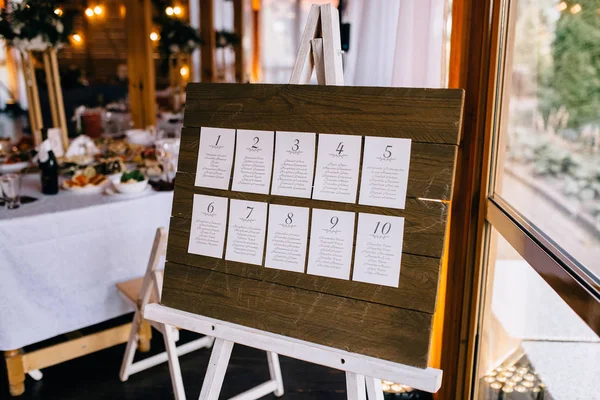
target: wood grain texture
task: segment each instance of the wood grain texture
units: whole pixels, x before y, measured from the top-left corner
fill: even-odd
[[[266,331],[383,359],[424,368],[427,362],[432,315],[425,313],[334,296],[252,279],[245,279],[237,276],[169,262],[166,267],[162,304],[189,312],[195,313]]]
[[[412,143],[407,192],[407,198],[422,198],[444,200],[450,200],[452,189],[453,176],[457,151],[457,146],[424,143]],[[200,132],[200,128],[183,128],[180,149],[178,170],[195,175],[197,163]]]
[[[273,204],[326,209],[377,214],[404,217],[404,238],[402,246],[404,253],[438,258],[442,257],[445,230],[447,221],[448,204],[444,203],[412,199],[407,199],[405,209],[401,210],[390,208],[359,205],[320,200],[313,200],[282,196],[256,194],[195,187],[192,176],[182,173],[178,173],[176,179],[172,213],[173,216],[190,219],[192,215],[193,203],[193,194],[199,194],[243,200],[262,202]]]
[[[276,283],[287,286],[299,288],[381,304],[417,310],[423,312],[434,313],[440,260],[436,258],[417,256],[409,254],[403,254],[398,288],[345,280],[330,278],[268,268],[262,266],[231,261],[187,253],[190,232],[191,220],[182,218],[172,217],[170,227],[169,247],[167,257],[169,261],[252,279]]]
[[[409,138],[416,142],[422,142],[457,145],[464,91],[459,89],[432,89],[373,87],[350,87],[303,85],[241,84],[224,84],[190,83],[187,88],[186,108],[184,123],[186,127],[212,126],[226,128],[291,131]]]

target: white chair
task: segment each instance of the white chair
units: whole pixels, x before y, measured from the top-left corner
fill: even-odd
[[[158,270],[159,261],[166,253],[167,233],[165,228],[158,228],[155,237],[146,272],[145,277],[135,279],[117,284],[118,289],[123,298],[135,308],[131,331],[121,366],[120,375],[121,381],[126,381],[131,375],[162,363],[168,361],[172,384],[176,400],[186,400],[178,356],[183,355],[198,349],[212,346],[214,338],[206,336],[177,347],[176,343],[179,338],[179,332],[175,327],[151,321],[144,321],[142,311],[144,306],[151,302],[160,302],[162,290],[163,272]],[[144,322],[148,323],[163,335],[166,351],[134,363],[133,359],[138,346],[138,340],[144,339],[139,330],[143,330]],[[149,344],[142,341],[141,350],[147,351]]]

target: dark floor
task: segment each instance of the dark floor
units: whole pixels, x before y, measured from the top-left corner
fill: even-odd
[[[37,382],[30,377],[26,377],[26,389],[25,394],[14,399],[24,400],[35,399],[82,399],[91,400],[98,399],[125,400],[142,399],[173,399],[169,371],[166,363],[131,376],[127,382],[121,382],[118,376],[125,345],[123,344],[43,370],[44,378]],[[345,388],[345,377],[344,372],[280,356],[285,391],[284,399],[346,399]],[[235,345],[221,394],[221,398],[227,399],[269,379],[268,367],[265,352],[239,345]],[[201,349],[195,352],[180,357],[183,379],[188,399],[197,399],[210,355],[210,349]],[[2,362],[0,384],[0,399],[9,399],[5,368]],[[153,331],[151,355],[164,350],[162,335]],[[181,343],[200,337],[192,333],[181,331]],[[414,393],[411,397],[396,397],[393,399],[426,399],[430,397],[416,397]],[[128,322],[126,317],[112,322]],[[264,399],[276,399],[272,394]]]

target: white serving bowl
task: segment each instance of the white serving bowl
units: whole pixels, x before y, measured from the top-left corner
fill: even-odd
[[[141,129],[132,129],[125,132],[127,139],[128,143],[134,144],[148,146],[152,144],[154,140],[154,138],[151,132],[147,130]]]
[[[148,184],[148,177],[145,180],[133,183],[120,183],[121,175],[122,174],[118,174],[111,178],[112,184],[116,191],[120,193],[126,194],[130,194],[139,193],[145,190]]]

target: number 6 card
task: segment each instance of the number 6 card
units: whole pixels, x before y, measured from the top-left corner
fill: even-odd
[[[228,207],[228,198],[194,194],[193,201],[192,217],[189,241],[188,246],[188,253],[201,255],[218,258],[222,258],[224,245]]]
[[[363,156],[362,174],[359,199],[359,204],[366,205],[404,209],[405,207],[408,179],[410,161],[411,139],[404,139],[384,137],[367,137],[365,139],[365,146]]]
[[[399,282],[404,224],[404,218],[371,214],[359,213],[354,266],[352,280],[362,282],[393,287],[399,287]]]

